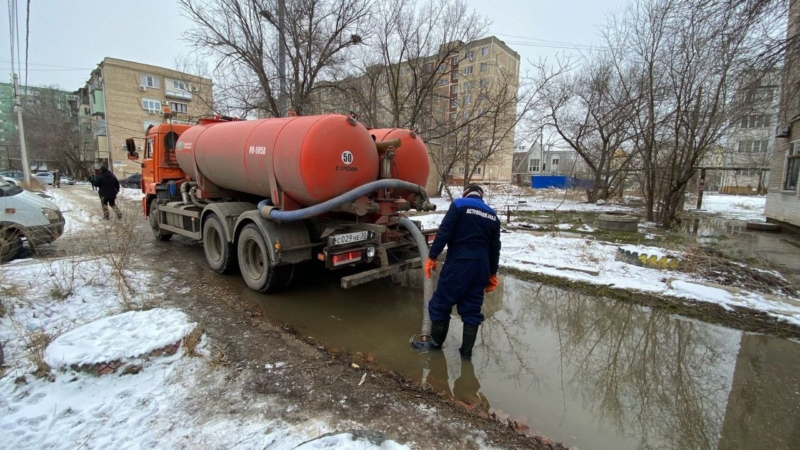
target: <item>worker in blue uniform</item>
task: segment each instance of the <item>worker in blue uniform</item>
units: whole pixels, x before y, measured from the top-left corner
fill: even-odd
[[[500,239],[500,222],[494,210],[484,203],[482,187],[470,184],[463,192],[462,197],[452,203],[438,230],[425,265],[426,278],[430,278],[437,265],[436,260],[447,245],[448,251],[446,260],[439,278],[438,286],[429,303],[428,308],[432,324],[430,340],[426,344],[426,348],[441,349],[447,336],[452,308],[455,304],[464,326],[462,344],[459,350],[463,358],[470,359],[479,327],[484,319],[482,311],[484,292],[492,292],[498,285],[497,276],[501,244]]]

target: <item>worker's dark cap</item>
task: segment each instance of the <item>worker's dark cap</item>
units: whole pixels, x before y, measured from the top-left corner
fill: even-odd
[[[482,199],[484,193],[482,188],[478,185],[473,184],[468,186],[462,193],[462,197],[477,197]]]

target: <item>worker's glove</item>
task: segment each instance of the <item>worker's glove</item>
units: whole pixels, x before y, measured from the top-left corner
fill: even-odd
[[[499,283],[498,279],[496,274],[491,274],[489,278],[488,284],[485,290],[486,293],[490,293],[496,289]]]
[[[426,278],[430,279],[432,276],[431,272],[436,270],[437,264],[436,260],[429,258],[426,260],[425,267],[425,272]]]

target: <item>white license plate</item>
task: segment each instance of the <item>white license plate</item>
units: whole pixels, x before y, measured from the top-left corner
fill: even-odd
[[[368,239],[368,231],[362,231],[358,232],[343,234],[334,236],[334,245],[340,245],[363,241]]]

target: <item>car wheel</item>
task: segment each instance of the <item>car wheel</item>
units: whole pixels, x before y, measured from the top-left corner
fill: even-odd
[[[160,229],[158,215],[159,217],[158,207],[158,203],[156,199],[153,199],[150,204],[151,205],[148,220],[154,237],[160,241],[167,241],[171,239],[174,234]]]
[[[242,277],[249,288],[255,291],[263,293],[272,293],[288,285],[294,273],[294,265],[277,266],[271,267],[266,242],[260,230],[255,224],[247,224],[241,232],[237,244],[237,255]]]
[[[0,231],[0,262],[6,262],[12,260],[18,256],[19,256],[23,246],[21,230],[16,229],[4,229]]]
[[[227,241],[222,223],[218,216],[214,213],[210,213],[205,222],[203,228],[203,245],[207,261],[212,270],[220,274],[235,272],[238,268],[238,262],[235,245]]]

